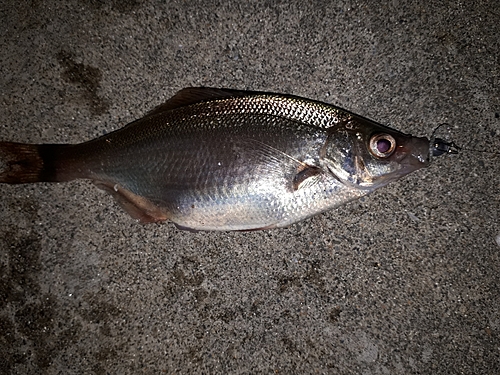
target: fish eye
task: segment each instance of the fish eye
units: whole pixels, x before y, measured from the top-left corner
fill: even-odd
[[[369,147],[370,152],[376,157],[385,158],[389,157],[394,151],[396,147],[396,143],[395,139],[391,135],[382,133],[383,134],[378,134],[374,135],[370,138]]]

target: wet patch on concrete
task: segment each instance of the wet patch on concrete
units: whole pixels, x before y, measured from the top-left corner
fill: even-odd
[[[34,235],[20,237],[14,233],[5,233],[3,237],[5,246],[8,251],[7,263],[1,265],[0,306],[4,312],[0,319],[0,336],[3,343],[12,343],[3,347],[14,349],[5,351],[3,355],[5,360],[0,362],[1,372],[8,373],[19,366],[25,369],[37,368],[44,369],[50,367],[54,360],[62,349],[66,348],[75,342],[81,326],[62,316],[56,298],[48,293],[42,293],[38,278],[42,267],[40,261],[41,244],[40,239]],[[56,321],[65,321],[65,324],[56,325]],[[21,352],[18,348],[25,348]]]
[[[77,63],[70,52],[62,50],[57,55],[57,59],[59,63],[64,69],[62,73],[62,78],[67,82],[78,87],[81,91],[81,98],[86,106],[88,106],[90,111],[93,115],[100,115],[106,112],[109,107],[109,102],[98,95],[102,74],[98,68],[80,63]]]

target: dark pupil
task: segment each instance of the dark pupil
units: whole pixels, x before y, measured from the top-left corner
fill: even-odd
[[[379,139],[377,142],[377,150],[381,153],[386,153],[391,147],[391,143],[389,140],[385,139]]]

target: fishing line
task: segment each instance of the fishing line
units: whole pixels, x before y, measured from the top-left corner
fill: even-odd
[[[500,155],[500,152],[491,151],[462,147],[458,146],[455,142],[451,141],[447,141],[441,138],[435,136],[437,130],[444,126],[451,126],[447,123],[440,123],[434,130],[430,138],[431,150],[432,156],[436,157],[445,154],[457,154],[462,151],[477,152],[492,154],[496,155]],[[473,141],[471,140],[469,144]]]

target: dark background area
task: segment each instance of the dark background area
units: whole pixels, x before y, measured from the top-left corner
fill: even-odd
[[[365,198],[285,229],[262,232],[230,233],[194,233],[178,231],[172,224],[137,225],[110,197],[87,181],[0,187],[0,373],[11,374],[307,373],[368,374],[500,374],[500,280],[499,155],[475,152],[437,158],[429,168],[417,172]],[[496,1],[360,2],[292,1],[247,2],[51,0],[0,3],[0,140],[39,143],[75,143],[95,138],[138,118],[186,86],[213,86],[294,94],[331,103],[413,135],[430,135],[438,123],[450,123],[439,134],[469,148],[498,152],[500,144],[500,3]]]

